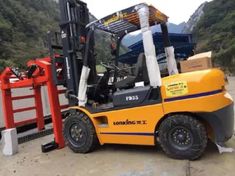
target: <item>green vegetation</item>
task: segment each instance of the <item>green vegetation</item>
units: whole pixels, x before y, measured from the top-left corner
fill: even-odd
[[[196,40],[198,44],[197,47],[197,52],[212,50],[214,52],[214,56],[215,60],[214,61],[217,65],[221,66],[230,72],[235,73],[235,0],[215,0],[210,2],[205,6],[204,11],[205,13],[203,17],[201,18],[194,31],[194,35],[196,36]]]
[[[0,0],[0,59],[0,71],[6,66],[16,65],[19,67],[23,66],[28,59],[39,57],[43,56],[47,54],[47,48],[45,47],[46,35],[48,30],[57,30],[58,22],[58,4],[51,0]]]
[[[47,30],[57,31],[59,22],[59,9],[58,5],[55,1],[51,0],[0,0],[0,71],[7,66],[12,66],[23,67],[26,61],[33,58],[42,57],[48,54],[48,50],[45,46]],[[204,10],[205,14],[201,19],[193,32],[197,42],[197,52],[212,50],[214,51],[214,60],[216,64],[225,68],[230,72],[235,73],[235,0],[215,0],[206,4]],[[96,39],[96,51],[98,63],[101,61],[104,62],[111,58],[109,47],[110,39],[109,34],[101,32],[97,32]],[[127,51],[123,46],[121,51]]]
[[[29,59],[38,58],[48,55],[48,48],[46,47],[47,37],[47,31],[59,31],[59,7],[57,2],[52,0],[0,0],[0,67],[0,72],[7,66],[16,66],[22,68]],[[104,32],[97,31],[95,36],[96,40],[95,45],[97,57],[98,65],[100,61],[105,62],[112,57],[110,51],[110,35]],[[95,17],[90,14],[90,19],[95,21]],[[126,50],[122,46],[121,51]]]

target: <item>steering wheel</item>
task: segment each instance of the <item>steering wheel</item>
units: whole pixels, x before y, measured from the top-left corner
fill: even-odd
[[[118,75],[122,77],[124,77],[128,75],[129,73],[128,69],[132,68],[133,67],[125,68],[120,68],[117,66],[113,64],[107,63],[108,64],[101,62],[100,64],[104,67],[109,71],[117,71]]]
[[[101,62],[100,64],[108,70],[110,71],[111,70],[115,70],[116,68],[116,66],[112,65],[108,63],[108,64]]]

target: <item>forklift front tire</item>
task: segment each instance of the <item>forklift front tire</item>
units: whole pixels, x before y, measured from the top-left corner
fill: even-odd
[[[162,122],[159,128],[159,136],[160,144],[162,148],[167,155],[172,158],[179,159],[185,159],[194,160],[200,157],[203,153],[207,145],[207,141],[208,139],[206,130],[203,124],[199,121],[192,117],[193,116],[182,114],[178,114],[169,117]]]
[[[91,121],[87,115],[83,113],[79,112],[76,113],[68,116],[65,121],[64,124],[64,136],[66,143],[71,150],[76,153],[88,153],[94,150],[98,142],[95,129]]]

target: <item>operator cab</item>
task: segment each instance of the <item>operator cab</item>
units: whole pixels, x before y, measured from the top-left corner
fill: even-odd
[[[90,58],[86,57],[84,59],[84,73],[90,71],[90,75],[85,75],[85,77],[96,77],[97,79],[95,84],[81,85],[81,80],[79,90],[83,89],[80,87],[87,88],[87,99],[86,103],[79,106],[89,106],[98,109],[122,108],[125,106],[134,106],[146,103],[146,104],[155,102],[161,100],[160,91],[160,85],[156,85],[156,82],[161,82],[160,77],[160,73],[156,72],[156,69],[148,68],[146,60],[146,53],[152,57],[154,57],[152,65],[158,66],[154,46],[152,39],[152,33],[150,30],[150,26],[156,25],[160,24],[162,29],[165,48],[170,46],[168,35],[167,25],[166,24],[168,17],[152,6],[148,6],[147,4],[139,4],[110,15],[99,20],[97,20],[87,25],[88,33],[87,39],[91,39],[88,34],[92,35],[95,30],[103,30],[111,35],[110,51],[114,59],[110,59],[107,63],[100,63],[106,70],[103,74],[103,76],[97,76],[96,71],[91,71],[96,67],[91,64],[96,62],[90,62]],[[135,31],[142,29],[142,34],[147,36],[144,42],[145,46],[145,53],[140,54],[135,65],[119,64],[119,56],[122,39],[128,34]],[[80,96],[79,100],[83,97],[86,101],[86,96],[84,91],[80,91]],[[149,76],[152,69],[152,83],[155,79],[155,83],[152,85]],[[94,42],[87,41],[86,49],[90,47],[89,44]],[[150,51],[146,47],[151,47]],[[153,72],[158,74],[154,75],[153,76]],[[151,68],[151,62],[149,66]]]

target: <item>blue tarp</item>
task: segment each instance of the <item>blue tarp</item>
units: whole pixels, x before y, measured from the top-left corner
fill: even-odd
[[[195,47],[195,43],[192,42],[192,35],[190,34],[178,34],[170,33],[169,35],[171,43],[174,46],[175,50],[175,55],[176,59],[183,59],[187,58],[191,55],[192,55],[194,47]],[[140,41],[128,47],[129,48],[129,52],[126,53],[119,56],[119,62],[127,64],[133,64],[137,62],[137,59],[140,53],[144,52],[143,46],[143,42],[141,39]],[[158,62],[162,63],[167,61],[165,61],[165,57],[161,57],[162,55],[164,56],[163,38],[161,33],[158,32],[153,34],[153,38],[156,49],[157,54],[159,57]]]

